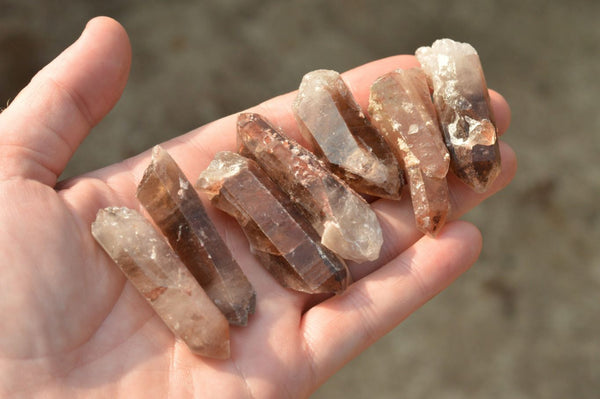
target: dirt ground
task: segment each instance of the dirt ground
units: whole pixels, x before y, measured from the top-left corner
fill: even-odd
[[[58,0],[40,1],[0,0],[0,104],[5,105],[36,71],[74,40],[90,17],[103,14],[113,16],[125,26],[131,37],[134,58],[130,81],[116,109],[93,132],[71,162],[64,176],[70,176],[120,160],[217,118],[296,88],[303,74],[318,67],[343,71],[372,60],[400,53],[409,53],[441,36],[472,43],[481,56],[489,86],[505,95],[513,109],[513,124],[505,138],[517,151],[521,168],[513,185],[466,217],[483,231],[484,251],[474,268],[395,330],[347,366],[314,394],[313,398],[591,398],[600,396],[600,252],[596,249],[600,239],[600,170],[597,166],[600,150],[599,73],[600,57],[600,3],[582,0],[569,2],[519,1],[438,2],[427,0],[403,1],[277,1],[223,0],[159,2],[155,1],[74,1],[67,7]]]

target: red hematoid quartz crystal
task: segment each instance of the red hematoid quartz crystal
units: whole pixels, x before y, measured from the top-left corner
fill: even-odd
[[[135,288],[139,291],[174,334],[185,342],[192,352],[204,356],[221,359],[230,358],[229,327],[227,320],[214,304],[158,231],[140,214],[130,209],[111,207],[99,211],[92,225],[92,235],[116,263]]]
[[[408,70],[399,70],[386,74],[375,81],[371,88],[369,110],[375,124],[404,166],[410,190],[417,227],[424,233],[435,235],[444,224],[449,209],[448,188],[446,177],[449,167],[450,157],[444,144],[437,120],[434,106],[431,100],[425,74],[418,67]]]
[[[303,77],[297,97],[292,107],[301,132],[307,141],[312,143],[315,154],[325,161],[330,169],[358,192],[384,198],[398,199],[403,182],[402,173],[395,158],[381,136],[373,126],[367,116],[362,111],[338,72],[327,70],[318,70],[308,73]]]
[[[210,220],[197,193],[170,155],[158,145],[153,150],[151,163],[147,168],[137,190],[137,198],[169,241],[172,247],[215,304],[224,314],[231,324],[246,325],[249,313],[253,313],[255,306],[255,291],[242,271]]]
[[[300,208],[306,217],[321,236],[321,243],[343,258],[361,262],[377,259],[383,242],[382,232],[376,215],[365,200],[335,175],[330,172],[316,156],[291,139],[286,137],[278,131],[263,117],[257,114],[240,114],[238,121],[238,138],[241,154],[255,160],[261,167]]]
[[[253,253],[280,284],[293,289],[310,293],[339,293],[345,290],[349,283],[350,274],[343,260],[321,244],[319,235],[287,196],[265,173],[254,161],[232,152],[219,152],[207,169],[201,173],[197,182],[197,187],[206,192],[213,204],[236,218],[250,242]]]
[[[415,53],[428,77],[433,90],[433,98],[438,114],[439,119],[451,157],[451,166],[454,173],[464,182],[478,192],[485,192],[501,171],[500,155],[495,124],[488,91],[478,54],[472,46],[466,43],[459,43],[446,38],[435,41],[431,47],[421,47]]]

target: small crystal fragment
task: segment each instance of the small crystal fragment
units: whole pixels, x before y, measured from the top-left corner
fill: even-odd
[[[221,359],[225,359],[230,357],[229,328],[227,320],[213,303],[157,230],[142,216],[135,211],[125,208],[111,207],[99,210],[95,221],[92,225],[92,233],[97,241],[117,264],[132,284],[144,297],[176,337],[182,339],[194,354]]]
[[[375,81],[371,88],[369,110],[375,125],[386,139],[398,158],[404,165],[411,195],[417,228],[427,234],[435,235],[444,224],[449,209],[448,188],[446,178],[449,166],[450,157],[444,143],[438,125],[434,106],[431,100],[425,74],[418,67],[408,70],[397,70],[384,75]]]
[[[501,171],[500,155],[495,124],[488,91],[478,54],[472,46],[466,43],[461,43],[448,39],[442,39],[434,42],[431,47],[421,47],[415,53],[428,77],[433,90],[433,99],[444,134],[446,143],[451,155],[451,168],[458,177],[477,192],[485,192]]]
[[[197,187],[207,193],[213,205],[235,217],[249,240],[253,252],[265,267],[281,285],[296,290],[311,293],[342,293],[349,283],[350,274],[343,260],[321,244],[318,234],[286,195],[265,173],[255,162],[235,153],[225,151],[217,154],[209,166],[199,177]]]
[[[301,132],[307,141],[312,143],[315,154],[325,161],[330,169],[358,192],[384,198],[399,199],[403,181],[402,173],[394,157],[381,136],[373,126],[367,116],[362,111],[338,72],[327,70],[316,70],[305,75],[302,80],[297,97],[293,105],[293,110]]]
[[[197,193],[171,156],[159,146],[155,146],[152,153],[152,160],[145,172],[136,192],[136,196],[169,241],[172,247],[215,304],[223,313],[232,325],[246,325],[249,313],[253,313],[255,306],[255,291],[211,222]]]
[[[361,262],[377,259],[383,242],[382,231],[376,216],[366,201],[329,170],[310,152],[291,139],[284,136],[278,131],[261,115],[244,113],[238,117],[238,139],[240,143],[240,153],[256,161],[261,167],[290,197],[301,209],[306,217],[321,236],[321,243],[343,258]]]

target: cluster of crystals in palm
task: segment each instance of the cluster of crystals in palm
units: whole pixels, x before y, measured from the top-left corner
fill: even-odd
[[[383,241],[381,228],[373,210],[358,193],[393,200],[399,199],[404,185],[409,185],[417,229],[434,236],[445,223],[449,205],[446,177],[449,166],[459,178],[478,192],[486,190],[500,172],[500,157],[489,97],[478,57],[470,45],[443,39],[416,51],[423,68],[393,71],[377,79],[371,87],[368,114],[361,109],[338,72],[321,70],[308,73],[302,81],[293,109],[301,133],[312,146],[313,154],[285,135],[259,114],[240,114],[237,125],[239,153],[220,152],[198,179],[196,187],[205,192],[215,206],[236,218],[247,237],[253,253],[280,284],[291,289],[312,293],[341,293],[350,283],[350,274],[343,258],[359,262],[377,260]],[[210,221],[197,194],[172,158],[158,146],[153,152],[153,159],[138,188],[137,197],[170,243],[140,215],[125,208],[109,208],[100,211],[92,227],[93,235],[173,332],[197,354],[218,358],[229,357],[229,324],[245,325],[256,304],[255,292]]]

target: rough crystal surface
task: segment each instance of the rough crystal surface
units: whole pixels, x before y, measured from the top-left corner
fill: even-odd
[[[261,167],[290,197],[304,212],[304,214],[321,236],[321,243],[344,258],[360,262],[377,259],[383,242],[382,231],[376,216],[366,201],[335,175],[330,172],[312,153],[278,131],[263,116],[256,114],[240,114],[238,121],[238,138],[241,154],[255,160]]]
[[[151,163],[147,168],[137,190],[137,198],[169,241],[172,247],[215,304],[223,313],[231,324],[246,325],[249,313],[253,313],[255,306],[255,291],[211,222],[197,193],[171,156],[159,146],[153,148]]]
[[[416,52],[416,56],[427,74],[433,89],[433,98],[451,157],[451,166],[453,171],[459,178],[478,192],[483,192],[488,188],[501,171],[500,155],[495,124],[488,91],[478,54],[473,47],[466,43],[461,43],[448,39],[442,39],[434,42],[431,47],[421,47]]]
[[[218,153],[207,169],[200,174],[197,184],[198,188],[205,191],[215,206],[235,217],[249,240],[253,252],[265,267],[283,286],[310,293],[343,292],[349,283],[350,275],[344,261],[320,243],[320,237],[288,197],[265,173],[255,162],[238,154],[226,151]]]
[[[293,110],[301,132],[306,139],[312,143],[314,152],[327,163],[330,169],[358,192],[384,198],[398,199],[403,182],[403,177],[396,160],[381,136],[372,125],[368,117],[362,111],[338,72],[327,70],[318,70],[308,73],[303,77],[296,100],[293,105]]]
[[[369,110],[375,124],[404,166],[410,190],[417,227],[425,233],[435,235],[445,222],[449,207],[448,188],[446,178],[449,167],[450,157],[444,143],[438,124],[425,75],[421,69],[415,68],[408,70],[397,70],[384,75],[375,81],[370,89]]]
[[[125,208],[113,207],[99,210],[96,220],[92,225],[92,235],[117,264],[132,284],[144,297],[172,332],[186,343],[192,352],[204,356],[222,359],[229,358],[230,351],[228,322],[173,251],[163,237],[145,218],[135,211]]]

